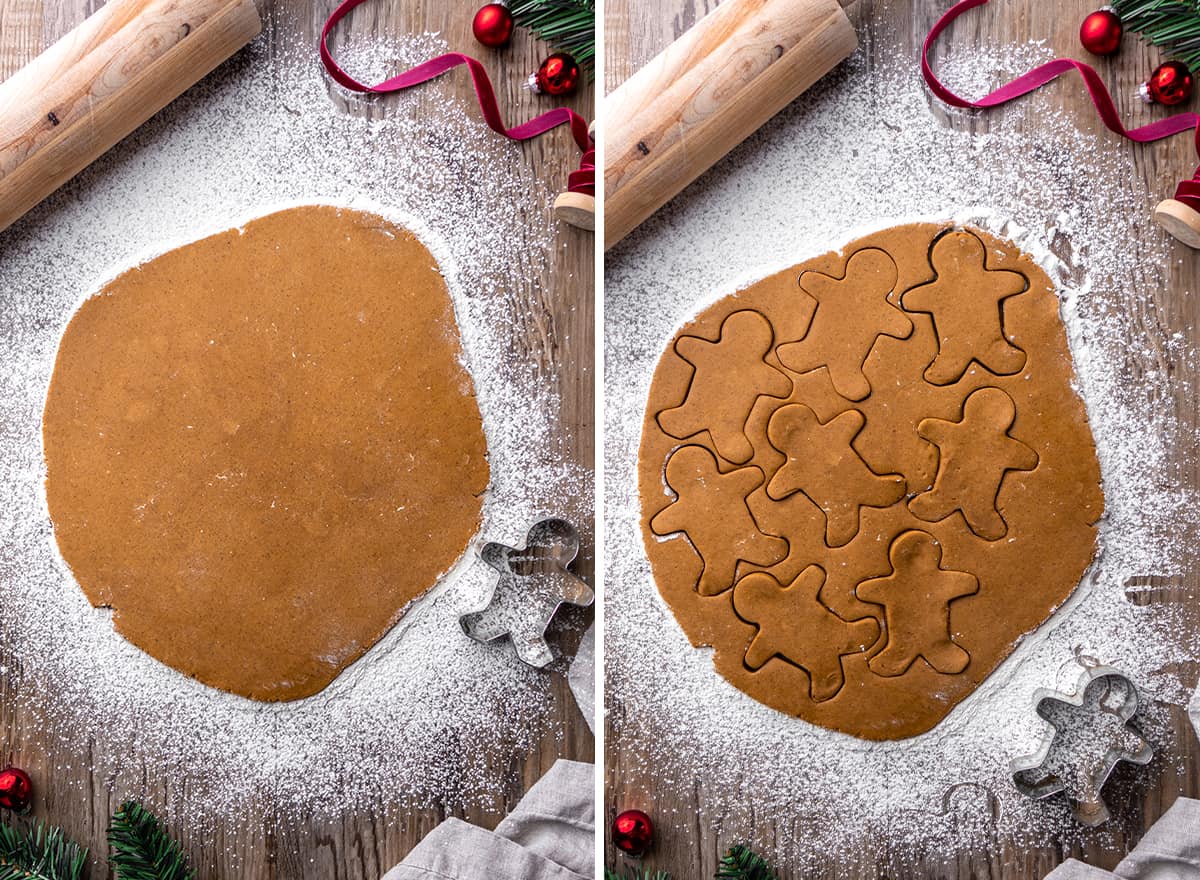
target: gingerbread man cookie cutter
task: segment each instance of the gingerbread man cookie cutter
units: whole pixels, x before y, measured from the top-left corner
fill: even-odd
[[[1035,694],[1036,712],[1052,727],[1037,753],[1013,761],[1011,767],[1015,785],[1022,794],[1039,800],[1061,792],[1070,800],[1076,818],[1082,823],[1093,827],[1109,819],[1109,810],[1102,796],[1102,788],[1119,762],[1146,765],[1153,756],[1153,749],[1131,722],[1139,707],[1138,691],[1129,678],[1112,667],[1095,667],[1085,671],[1074,694],[1065,694],[1049,689],[1039,689]]]
[[[586,583],[569,571],[568,567],[577,555],[580,543],[577,529],[565,519],[551,518],[536,522],[528,531],[524,547],[519,549],[495,542],[486,543],[480,551],[480,559],[499,574],[485,606],[461,615],[459,621],[466,635],[482,643],[493,643],[508,636],[519,659],[536,668],[544,668],[555,658],[544,636],[561,605],[590,606],[594,600],[594,592]]]

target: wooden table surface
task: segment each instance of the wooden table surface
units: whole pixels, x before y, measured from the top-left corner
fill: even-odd
[[[450,814],[492,828],[559,757],[592,762],[595,744],[562,675],[554,674],[550,728],[535,751],[514,766],[498,766],[496,772],[516,777],[503,798],[466,811],[438,809],[406,811],[391,805],[330,821],[293,821],[268,813],[242,825],[230,825],[216,834],[200,834],[172,824],[169,829],[182,841],[199,878],[275,878],[291,880],[374,880],[400,860],[426,833]],[[561,397],[557,448],[564,458],[591,469],[594,463],[594,248],[593,235],[560,224],[545,271],[539,276],[514,278],[511,296],[520,317],[514,356],[535,360],[541,377],[555,384]],[[46,753],[37,743],[36,719],[22,712],[11,682],[0,672],[0,759],[29,770],[38,790],[36,813],[100,856],[107,852],[104,836],[109,816],[126,794],[143,790],[155,801],[157,771],[146,768],[117,777],[93,778],[86,743],[73,753]],[[470,0],[434,3],[375,0],[352,13],[341,28],[386,39],[388,34],[435,31],[453,48],[481,57],[493,78],[502,110],[513,120],[524,120],[548,108],[546,101],[521,86],[549,50],[518,29],[510,49],[493,53],[475,43],[470,20],[480,3]],[[7,77],[102,5],[95,0],[0,0],[0,81]],[[274,46],[313,45],[312,56],[302,62],[316,64],[316,34],[334,4],[325,0],[259,0],[266,39]],[[536,176],[559,189],[578,162],[578,152],[562,130],[522,147]],[[478,113],[467,75],[452,75],[424,87],[431,96],[455,95],[467,113]],[[577,571],[592,581],[592,523],[583,524],[584,548]],[[592,89],[583,87],[569,104],[586,118],[593,117]],[[556,643],[567,655],[574,652],[574,635],[561,634]],[[532,200],[513,209],[531,216],[547,207]],[[105,862],[93,866],[92,879],[109,876]],[[393,105],[383,98],[374,112],[386,115]],[[287,64],[285,53],[271,52],[273,64]]]
[[[1160,771],[1116,830],[1114,843],[1065,844],[1057,840],[1017,848],[998,841],[986,851],[915,856],[891,850],[885,839],[866,843],[862,852],[829,857],[823,872],[805,878],[1040,878],[1068,855],[1110,869],[1149,825],[1179,796],[1200,797],[1200,747],[1181,708],[1172,717],[1180,773]],[[696,815],[696,821],[658,828],[657,846],[643,867],[669,870],[675,880],[712,878],[722,849],[737,840],[758,840],[768,846],[794,832],[788,817],[763,817],[749,804],[735,813],[713,816],[693,791],[661,791],[652,776],[641,777],[637,761],[623,761],[621,732],[608,725],[605,738],[606,814],[609,826],[618,810],[636,806],[657,817]],[[1147,291],[1130,293],[1127,316],[1130,340],[1153,348],[1142,356],[1146,368],[1169,362],[1178,381],[1162,391],[1163,405],[1170,407],[1185,436],[1196,437],[1200,403],[1185,392],[1195,384],[1196,365],[1182,363],[1164,351],[1161,342],[1177,331],[1194,347],[1200,340],[1200,320],[1189,292],[1200,290],[1200,253],[1177,246],[1175,265],[1147,269]],[[1085,15],[1102,5],[1094,0],[1001,0],[955,24],[941,39],[945,45],[1001,45],[1041,39],[1057,54],[1083,58],[1077,28]],[[713,0],[608,0],[605,9],[605,89],[608,93],[718,4]],[[925,34],[951,0],[859,0],[848,7],[863,46],[899,46],[916,61]],[[1129,183],[1135,191],[1168,196],[1174,181],[1191,175],[1196,165],[1196,153],[1187,135],[1139,151],[1138,178]],[[1127,37],[1118,59],[1115,95],[1126,119],[1134,107],[1136,88],[1158,62],[1158,53]],[[1066,110],[1082,129],[1105,137],[1082,87],[1076,82],[1053,87],[1053,104]],[[1189,576],[1167,590],[1163,599],[1176,602],[1180,624],[1200,636],[1197,565],[1191,564]],[[1177,451],[1170,465],[1183,492],[1200,491],[1200,460],[1194,444]],[[982,132],[989,130],[989,116],[943,116],[947,125]],[[1010,113],[1006,125],[1037,126],[1035,114]],[[1178,672],[1187,687],[1195,688],[1200,664]],[[610,843],[606,841],[606,860],[622,865]],[[1086,173],[1087,156],[1079,157],[1080,171]],[[1146,236],[1161,234],[1146,222]],[[800,876],[783,869],[783,879]]]

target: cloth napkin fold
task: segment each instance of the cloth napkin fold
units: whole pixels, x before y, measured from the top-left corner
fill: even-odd
[[[1151,828],[1130,854],[1118,864],[1113,873],[1070,859],[1048,874],[1045,880],[1143,880],[1200,880],[1200,800],[1179,798]]]
[[[560,759],[524,796],[510,815],[491,832],[454,818],[444,821],[420,842],[403,861],[384,876],[383,880],[594,880],[595,837],[594,765]]]
[[[1200,737],[1200,687],[1198,687],[1191,700],[1188,707],[1188,714],[1194,729],[1198,737]]]
[[[593,623],[584,635],[569,669],[567,678],[570,689],[582,714],[591,731],[595,733],[595,689],[594,685],[595,663],[595,628]]]

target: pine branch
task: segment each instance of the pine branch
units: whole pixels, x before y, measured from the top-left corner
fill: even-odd
[[[67,839],[60,828],[47,826],[39,821],[31,828],[19,829],[10,825],[0,825],[0,880],[81,880],[88,850]]]
[[[664,871],[651,871],[647,869],[626,868],[623,872],[618,872],[613,866],[606,866],[604,870],[604,880],[672,880],[670,874]]]
[[[747,847],[743,845],[734,845],[726,852],[719,865],[715,880],[778,880],[777,876],[770,868],[766,861]]]
[[[114,815],[108,833],[108,841],[112,851],[110,862],[118,880],[192,880],[193,876],[180,846],[163,829],[154,815],[139,804],[131,801],[122,805]]]
[[[1200,2],[1196,0],[1112,0],[1111,4],[1125,29],[1136,33],[1149,43],[1162,48],[1166,54],[1185,63],[1192,72],[1200,72]]]
[[[555,50],[569,53],[586,73],[591,78],[595,57],[595,0],[513,0],[509,8],[517,25],[527,28],[537,37],[548,43]]]

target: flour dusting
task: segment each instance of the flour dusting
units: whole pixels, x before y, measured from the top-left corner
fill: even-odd
[[[114,633],[108,612],[92,609],[58,557],[44,505],[40,417],[60,333],[81,300],[122,269],[170,248],[291,204],[321,202],[377,211],[411,228],[431,248],[447,276],[487,435],[493,481],[485,500],[480,538],[520,546],[530,524],[548,515],[566,516],[590,533],[592,477],[556,452],[557,377],[535,367],[526,339],[539,338],[553,346],[558,328],[524,326],[535,319],[517,294],[524,279],[537,276],[556,240],[549,209],[526,222],[512,206],[548,204],[546,187],[534,178],[522,149],[488,131],[473,109],[438,83],[392,99],[385,118],[364,98],[347,113],[335,108],[326,79],[307,40],[271,53],[263,36],[3,235],[0,245],[0,536],[0,584],[5,595],[0,634],[15,694],[39,720],[38,735],[47,746],[91,756],[93,779],[114,789],[113,798],[149,796],[175,820],[213,828],[270,811],[327,817],[397,806],[495,804],[512,780],[515,763],[546,735],[554,708],[547,674],[521,664],[507,645],[482,646],[466,637],[456,618],[484,601],[493,578],[472,551],[432,592],[413,603],[400,624],[321,694],[289,704],[260,704],[207,688],[151,659]],[[364,77],[405,67],[448,49],[436,35],[412,35],[381,49],[354,44],[339,52],[347,68]],[[442,128],[429,121],[466,118]]]
[[[734,152],[608,256],[605,306],[606,670],[613,737],[607,749],[657,790],[696,794],[705,817],[728,815],[716,832],[721,846],[745,835],[795,873],[874,864],[880,854],[911,853],[953,865],[959,853],[995,852],[996,837],[1027,843],[1116,840],[1136,825],[1137,803],[1148,779],[1179,772],[1183,744],[1172,742],[1167,717],[1180,714],[1196,681],[1197,659],[1184,605],[1127,599],[1126,581],[1194,573],[1200,525],[1196,487],[1167,463],[1195,458],[1196,430],[1164,405],[1166,383],[1196,395],[1196,337],[1155,311],[1153,294],[1168,282],[1172,250],[1165,235],[1151,234],[1148,248],[1131,246],[1133,230],[1150,226],[1150,210],[1174,182],[1149,193],[1133,182],[1140,150],[1105,133],[1085,133],[1042,92],[984,118],[984,132],[952,131],[938,118],[948,112],[928,97],[913,57],[893,45],[868,45]],[[873,229],[926,219],[971,223],[1015,241],[1046,269],[1059,287],[1063,315],[1102,468],[1107,510],[1101,529],[1101,554],[1072,598],[934,731],[909,740],[874,744],[813,726],[758,704],[715,673],[709,650],[691,647],[656,590],[640,535],[636,467],[641,424],[654,366],[676,329],[714,300],[779,269],[840,246]],[[1073,823],[1066,802],[1033,802],[1016,793],[1008,762],[1036,751],[1045,727],[1033,712],[1033,693],[1039,686],[1073,692],[1083,666],[1098,662],[1124,670],[1144,693],[1142,726],[1159,753],[1144,775],[1119,773],[1107,791],[1129,821],[1086,833]],[[954,53],[939,64],[944,80],[960,94],[977,95],[1051,57],[1044,45],[1029,45]],[[1038,116],[1038,132],[1017,133],[1013,119],[1024,112]],[[781,829],[780,840],[756,839],[767,819]],[[662,816],[659,823],[695,823],[695,816]],[[1068,79],[1055,88],[1082,88]]]

